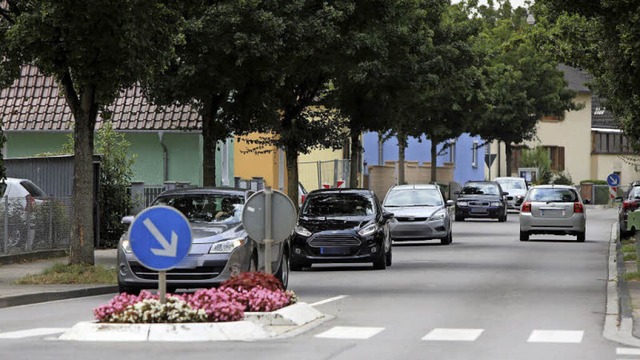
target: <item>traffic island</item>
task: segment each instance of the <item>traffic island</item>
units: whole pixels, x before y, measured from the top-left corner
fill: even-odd
[[[246,312],[244,320],[238,321],[206,323],[185,323],[173,324],[169,323],[149,324],[135,324],[88,322],[79,322],[57,339],[71,341],[120,342],[163,341],[173,341],[177,342],[186,341],[253,341],[294,336],[313,328],[334,317],[322,313],[306,303],[296,303],[272,312]]]

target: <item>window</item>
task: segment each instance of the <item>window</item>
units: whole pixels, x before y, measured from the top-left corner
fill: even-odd
[[[473,142],[472,151],[472,166],[474,167],[478,167],[478,142],[476,141]]]
[[[565,169],[565,148],[562,146],[543,146],[543,148],[547,150],[548,155],[551,162],[551,170],[564,171]],[[513,146],[512,149],[512,160],[511,158],[512,169],[517,169],[521,167],[521,163],[523,155],[523,151],[527,151],[527,148],[523,146]]]
[[[628,154],[632,153],[631,147],[627,138],[622,133],[600,132],[592,132],[592,152],[602,154]]]
[[[561,121],[565,118],[563,116],[551,115],[544,115],[541,120],[547,122],[556,122]]]
[[[449,142],[448,151],[448,157],[447,162],[450,163],[455,163],[456,141],[455,143],[455,140],[453,140]]]

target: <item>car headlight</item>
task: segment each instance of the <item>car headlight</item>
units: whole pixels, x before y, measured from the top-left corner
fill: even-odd
[[[378,228],[377,224],[372,224],[365,226],[365,227],[358,231],[358,234],[362,236],[368,236],[374,234],[378,229]]]
[[[295,227],[294,230],[297,234],[307,237],[311,236],[312,234],[311,232],[303,227],[298,225],[298,226]]]
[[[132,252],[131,247],[130,240],[128,239],[122,239],[120,243],[120,245],[125,253],[130,253]]]
[[[245,238],[237,238],[235,239],[227,240],[218,242],[212,245],[210,249],[209,253],[230,253],[236,248],[244,244],[248,240]]]
[[[491,202],[490,205],[490,206],[494,207],[498,207],[502,205],[499,201],[493,201],[495,202]]]
[[[439,220],[444,219],[446,215],[446,211],[443,209],[444,210],[439,210],[433,214],[430,218],[430,220]]]
[[[466,201],[461,201],[457,202],[457,205],[460,206],[467,206],[468,204],[468,202]]]

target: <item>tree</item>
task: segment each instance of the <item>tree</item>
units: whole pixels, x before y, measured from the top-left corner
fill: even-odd
[[[385,132],[391,128],[394,108],[411,97],[416,88],[419,77],[416,70],[423,70],[423,64],[430,58],[432,29],[449,1],[381,0],[355,1],[355,10],[349,21],[345,37],[343,60],[337,66],[335,76],[332,83],[336,88],[330,92],[331,104],[348,118],[351,163],[350,182],[353,186],[358,183],[356,162],[361,149],[359,138],[363,131],[372,131]],[[401,145],[406,143],[400,135],[399,140]]]
[[[24,64],[35,64],[44,74],[56,78],[75,121],[74,136],[74,157],[73,214],[69,258],[71,264],[83,263],[94,264],[94,219],[88,214],[93,214],[93,175],[94,131],[98,111],[109,105],[122,89],[163,68],[172,53],[178,17],[160,1],[122,0],[96,0],[88,2],[63,0],[36,0],[22,3],[10,0],[0,3],[0,67],[1,85],[6,86],[19,76],[20,67]]]
[[[511,173],[512,145],[535,139],[537,122],[546,115],[564,116],[565,111],[578,109],[580,107],[572,102],[575,92],[567,88],[562,72],[557,69],[557,62],[549,56],[536,48],[530,35],[532,30],[530,25],[526,23],[527,13],[522,7],[506,13],[504,5],[500,9],[501,16],[493,23],[494,16],[489,17],[493,21],[487,21],[485,29],[480,39],[480,44],[484,44],[491,60],[483,69],[487,87],[486,99],[489,107],[472,131],[488,141],[495,140],[505,142],[507,166],[507,174]]]
[[[607,108],[612,110],[624,129],[625,136],[634,141],[635,151],[640,151],[640,112],[640,65],[637,60],[640,56],[640,34],[637,30],[640,25],[640,9],[634,1],[541,0],[537,0],[533,8],[536,19],[536,25],[544,35],[537,38],[542,47],[562,61],[586,69],[594,78],[592,86],[599,95],[606,99]]]
[[[218,141],[223,141],[233,134],[239,134],[250,128],[248,121],[261,117],[262,97],[268,83],[262,79],[273,71],[274,56],[282,45],[284,26],[274,11],[274,2],[225,0],[213,2],[200,2],[184,4],[180,8],[184,21],[183,40],[176,47],[177,56],[165,71],[158,72],[146,84],[147,93],[158,104],[188,104],[197,109],[201,117],[203,144],[203,186],[215,186],[215,153]]]

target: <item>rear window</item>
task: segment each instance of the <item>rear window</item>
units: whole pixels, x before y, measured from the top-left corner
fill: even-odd
[[[375,214],[375,204],[372,197],[353,193],[332,193],[330,194],[318,194],[307,198],[301,211],[302,215],[311,216],[366,216]]]
[[[572,189],[556,188],[541,188],[537,189],[532,189],[529,195],[529,201],[548,202],[574,202],[578,201],[578,196],[576,191]]]
[[[27,191],[32,197],[37,198],[46,197],[46,193],[36,185],[30,181],[26,180],[20,182],[20,183]]]
[[[441,193],[436,189],[402,189],[400,190],[391,190],[385,200],[384,206],[389,207],[416,206],[443,206],[443,201]]]
[[[512,179],[506,179],[496,180],[498,179],[494,180],[499,183],[503,189],[518,189],[522,190],[526,189],[526,184],[524,180]]]

